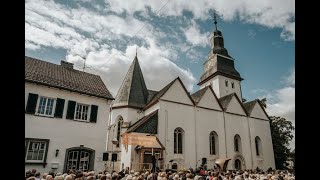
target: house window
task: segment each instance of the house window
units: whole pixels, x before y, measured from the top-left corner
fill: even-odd
[[[218,136],[216,132],[212,131],[209,136],[210,150],[210,155],[215,155],[217,154],[218,140]]]
[[[235,134],[234,141],[235,152],[241,152],[241,139],[239,135],[237,134],[236,136]]]
[[[78,171],[76,170],[84,171],[93,170],[94,160],[95,157],[94,156],[95,152],[92,149],[84,147],[74,147],[66,150],[66,156],[65,171],[69,170]]]
[[[228,87],[228,80],[225,80],[225,86]]]
[[[234,87],[234,82],[231,82],[231,85],[233,89]]]
[[[182,154],[183,152],[183,143],[182,145],[183,141],[183,130],[180,128],[176,128],[174,131],[174,153],[177,154]]]
[[[257,135],[255,139],[256,154],[258,156],[260,156],[261,152],[261,141],[259,137]]]
[[[25,141],[25,145],[26,150],[25,157],[25,162],[30,163],[43,163],[45,162],[48,149],[48,145],[49,141],[48,139],[36,139],[26,138]]]
[[[123,122],[123,118],[121,116],[118,121],[117,130],[117,136],[118,144],[115,146],[119,147],[120,146],[120,142],[121,128]]]
[[[75,119],[78,120],[83,120],[87,121],[88,120],[89,106],[90,105],[81,104],[77,103],[76,108],[75,115]]]
[[[53,116],[54,108],[55,99],[46,97],[40,97],[38,103],[37,114],[40,115],[49,116]]]

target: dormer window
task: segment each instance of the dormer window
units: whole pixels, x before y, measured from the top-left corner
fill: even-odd
[[[225,80],[225,86],[228,87],[228,80]]]
[[[234,82],[231,82],[231,85],[233,89],[234,87]]]

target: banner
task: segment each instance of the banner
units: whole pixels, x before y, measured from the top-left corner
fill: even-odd
[[[121,139],[122,144],[124,144],[127,150],[128,145],[137,145],[147,147],[153,147],[155,148],[159,146],[159,144],[155,136],[147,136],[146,134],[142,133],[126,133],[122,134],[122,141]]]

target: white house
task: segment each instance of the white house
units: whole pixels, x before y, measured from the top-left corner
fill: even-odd
[[[106,151],[107,123],[110,113],[110,103],[114,99],[99,76],[80,71],[73,69],[73,64],[61,60],[61,65],[54,64],[33,58],[29,57],[25,57],[25,168],[30,170],[34,168],[41,172],[47,172],[51,171],[58,172],[64,172],[68,169],[93,170],[97,171],[104,169],[103,154]]]
[[[211,33],[210,40],[212,48],[204,65],[204,71],[199,82],[200,90],[192,94],[188,92],[179,77],[175,79],[159,91],[148,90],[136,55],[119,90],[113,103],[108,129],[107,152],[116,158],[108,158],[107,169],[114,169],[118,171],[123,168],[136,169],[150,169],[152,152],[159,159],[158,166],[162,169],[168,169],[194,168],[202,164],[206,164],[208,168],[213,168],[215,159],[220,158],[231,158],[227,169],[249,169],[258,167],[266,171],[270,167],[275,168],[273,149],[269,122],[269,118],[260,100],[256,99],[249,102],[244,102],[241,90],[241,83],[242,79],[239,72],[234,67],[234,60],[225,48],[222,33],[217,28]],[[154,146],[124,145],[121,138],[124,133],[143,136],[155,135],[159,143]]]

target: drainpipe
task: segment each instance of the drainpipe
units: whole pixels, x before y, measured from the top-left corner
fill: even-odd
[[[198,123],[196,121],[197,117],[196,119],[197,108],[198,107],[194,106],[194,117],[195,127],[194,125],[195,129],[195,151],[196,155],[195,153],[196,161],[196,169],[197,167],[197,161],[198,163],[197,158],[198,160],[197,155],[197,146],[198,148],[197,143],[197,130],[196,132],[197,128],[196,124]]]
[[[251,136],[249,122],[249,115],[247,118],[248,123],[246,124],[248,124],[249,138],[250,148],[251,160],[251,164],[252,166],[251,166],[253,170],[253,159],[252,149]]]
[[[227,143],[226,130],[225,114],[224,110],[226,109],[223,109],[222,113],[223,111],[223,115],[224,125],[224,129],[225,143],[225,152],[226,156],[225,154],[226,158],[228,157],[227,154]]]

